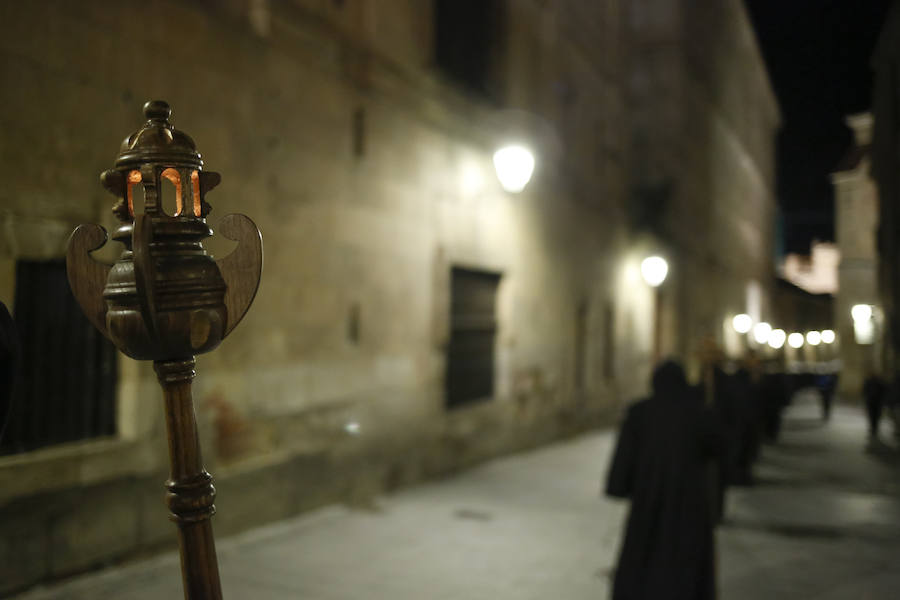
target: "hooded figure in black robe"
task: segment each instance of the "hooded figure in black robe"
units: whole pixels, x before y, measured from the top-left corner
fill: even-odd
[[[764,426],[763,425],[765,439],[770,442],[777,442],[780,433],[782,416],[782,411],[788,403],[789,396],[787,375],[778,371],[768,373],[763,376],[761,387],[762,406]]]
[[[883,406],[883,402],[886,388],[884,382],[875,372],[870,370],[864,382],[863,389],[863,395],[866,407],[869,425],[869,435],[872,440],[877,439],[878,435],[878,428]]]
[[[705,407],[697,392],[688,386],[683,370],[676,362],[667,361],[657,368],[653,376],[653,395],[631,406],[622,427],[608,477],[606,494],[632,500],[613,587],[613,600],[706,600],[715,598],[713,489],[711,479],[712,459],[720,450],[723,440],[712,414]]]

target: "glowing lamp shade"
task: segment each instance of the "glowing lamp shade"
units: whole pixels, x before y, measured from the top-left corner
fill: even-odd
[[[873,344],[875,341],[875,329],[873,321],[870,319],[865,320],[858,320],[854,321],[854,338],[857,344],[866,345]]]
[[[806,342],[812,346],[816,346],[820,344],[822,340],[821,332],[817,331],[809,331],[806,335]]]
[[[787,341],[789,346],[796,349],[802,347],[804,343],[804,338],[803,334],[796,332],[789,334]]]
[[[783,347],[785,343],[787,336],[785,331],[781,329],[775,329],[771,331],[768,340],[768,344],[771,348],[775,349],[779,349]]]
[[[767,343],[769,336],[772,331],[771,325],[765,322],[760,322],[753,327],[753,336],[757,343],[762,344]]]
[[[826,344],[830,344],[835,342],[836,337],[835,331],[828,329],[821,331],[821,341]]]
[[[641,264],[641,274],[645,282],[652,287],[657,287],[665,281],[668,271],[668,264],[664,258],[657,256],[651,256],[643,260]]]
[[[733,327],[735,331],[741,334],[748,333],[751,329],[753,325],[752,319],[749,315],[745,314],[739,314],[734,317],[732,321]]]
[[[497,150],[492,157],[497,176],[503,188],[508,192],[517,193],[522,191],[531,179],[535,164],[534,156],[527,148],[517,145],[510,145]]]
[[[851,309],[851,315],[853,320],[857,322],[862,322],[870,320],[872,316],[872,306],[865,304],[856,304]]]

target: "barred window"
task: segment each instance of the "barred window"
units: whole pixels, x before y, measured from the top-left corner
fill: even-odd
[[[13,315],[21,344],[21,355],[13,387],[13,399],[9,422],[0,445],[0,453],[7,454],[27,451],[59,443],[115,434],[115,395],[117,372],[117,353],[115,347],[94,328],[81,311],[69,289],[64,260],[41,261],[21,260],[16,263],[16,283]]]
[[[451,274],[450,340],[447,352],[447,369],[445,381],[445,402],[448,409],[478,401],[491,399],[494,392],[494,356],[497,327],[495,311],[497,289],[501,278],[499,274],[453,267]]]

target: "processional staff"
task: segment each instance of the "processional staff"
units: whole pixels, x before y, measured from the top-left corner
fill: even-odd
[[[218,600],[222,595],[210,516],[215,513],[213,480],[203,465],[191,393],[196,355],[215,349],[245,315],[256,293],[262,269],[262,240],[258,229],[246,215],[227,214],[216,227],[219,233],[240,244],[230,255],[216,262],[205,250],[201,241],[213,234],[205,220],[211,209],[204,196],[220,182],[220,174],[202,170],[203,164],[192,138],[170,125],[171,110],[166,102],[152,100],[144,105],[145,124],[124,141],[113,168],[102,173],[101,182],[117,199],[112,211],[121,223],[111,237],[125,246],[119,259],[112,266],[96,262],[88,253],[106,244],[107,232],[99,225],[81,225],[72,233],[67,250],[68,279],[74,295],[91,322],[126,355],[137,360],[152,360],[163,392],[170,462],[166,499],[171,519],[177,524],[185,598],[189,600]],[[159,191],[164,177],[175,186],[175,209],[170,216],[162,210]],[[139,185],[144,193],[143,213],[136,204],[134,191]]]

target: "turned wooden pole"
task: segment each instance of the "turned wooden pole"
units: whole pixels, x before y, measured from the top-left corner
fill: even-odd
[[[215,512],[214,500],[215,492],[211,475],[204,469],[191,393],[195,362],[193,358],[177,361],[154,361],[154,367],[164,392],[164,405],[170,460],[170,477],[166,484],[167,492],[166,501],[170,511],[170,518],[178,525],[179,543],[185,600],[219,600],[222,596],[212,526],[210,518]]]
[[[262,242],[260,232],[248,217],[237,214],[225,215],[217,225],[218,234],[240,243],[231,254],[217,261],[205,251],[202,241],[213,233],[205,221],[211,209],[204,196],[220,182],[219,174],[202,170],[203,162],[191,138],[170,124],[171,109],[164,101],[151,101],[144,105],[145,124],[124,141],[114,167],[101,175],[101,184],[118,199],[112,210],[121,223],[111,237],[125,246],[114,266],[95,262],[89,253],[106,243],[107,231],[96,225],[80,225],[71,236],[67,253],[67,269],[71,290],[90,321],[126,355],[136,360],[152,360],[163,390],[171,470],[166,497],[171,519],[177,524],[185,596],[186,600],[218,600],[222,598],[211,520],[215,512],[212,479],[203,466],[191,393],[196,355],[214,350],[242,319],[255,297],[262,271]],[[175,209],[170,215],[161,203],[159,189],[170,182],[175,192]],[[143,188],[144,210],[135,212],[134,193],[137,186]]]

